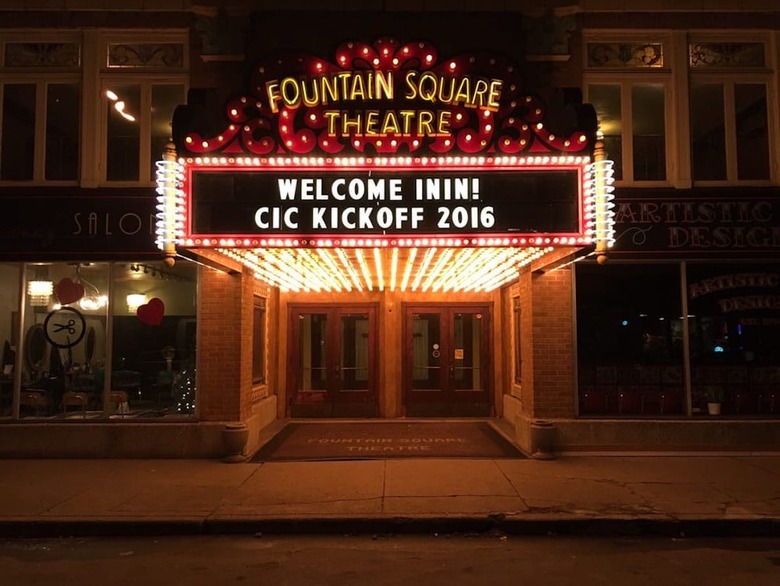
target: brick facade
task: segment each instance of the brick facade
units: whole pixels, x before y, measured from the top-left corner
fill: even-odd
[[[519,291],[521,303],[521,345],[522,381],[520,392],[523,413],[532,418],[554,418],[571,417],[575,415],[575,347],[573,321],[573,271],[569,267],[546,272],[525,271],[519,279]]]
[[[232,274],[204,268],[201,272],[199,298],[198,383],[199,403],[198,415],[202,421],[242,421],[246,419],[249,409],[251,394],[252,310],[253,280],[250,274]]]

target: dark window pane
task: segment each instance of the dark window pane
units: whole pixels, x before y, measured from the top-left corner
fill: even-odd
[[[682,374],[683,326],[678,264],[632,266],[619,264],[605,266],[580,263],[577,267],[577,312],[579,411],[584,414],[609,413],[631,416],[641,415],[680,414],[684,412],[684,379]]]
[[[659,84],[647,85],[636,85],[632,87],[633,162],[634,180],[664,180],[666,176],[665,145],[665,111],[664,86]]]
[[[137,181],[139,177],[140,147],[140,86],[136,85],[129,86],[117,86],[109,89],[112,93],[108,100],[107,124],[108,128],[107,145],[107,179],[113,181]]]
[[[156,180],[156,169],[155,162],[161,159],[167,144],[171,139],[172,134],[171,125],[174,109],[184,101],[184,87],[180,85],[154,85],[152,89],[151,136],[151,179]]]
[[[300,322],[299,361],[298,370],[300,374],[298,391],[316,391],[327,390],[327,314],[303,314],[299,316]]]
[[[608,156],[614,163],[615,179],[623,179],[622,166],[622,140],[621,87],[617,85],[589,85],[589,101],[595,108],[598,119],[598,129],[603,136],[603,140]]]
[[[727,178],[726,162],[723,84],[697,84],[693,83],[690,89],[691,150],[694,180],[723,180]]]
[[[429,314],[414,314],[412,325],[413,330],[412,357],[412,367],[413,375],[412,390],[437,390],[441,388],[442,362],[440,355],[436,350],[440,349],[441,341],[441,330],[440,315],[435,313]]]
[[[762,84],[736,84],[734,88],[737,148],[738,178],[742,180],[757,179],[769,179],[769,155],[766,87]]]
[[[253,311],[253,383],[265,383],[265,378],[265,300],[256,296]]]
[[[341,343],[339,371],[341,378],[341,391],[366,390],[368,386],[369,371],[368,358],[369,354],[368,341],[369,320],[368,315],[362,314],[341,316],[340,322],[341,332]]]
[[[9,84],[4,86],[3,93],[2,140],[0,147],[0,156],[2,160],[0,164],[0,179],[7,180],[33,180],[34,154],[35,113],[36,88],[34,84]]]
[[[78,176],[79,153],[80,89],[78,84],[50,84],[47,89],[46,144],[45,179],[50,180],[75,180]]]
[[[689,264],[687,271],[687,288],[689,315],[691,370],[694,408],[702,412],[714,396],[722,395],[722,413],[741,415],[771,413],[776,407],[772,398],[776,396],[780,363],[780,306],[777,294],[780,287],[780,272],[775,264]]]

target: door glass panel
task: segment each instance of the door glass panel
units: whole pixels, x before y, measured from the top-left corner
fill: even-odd
[[[420,314],[414,313],[412,321],[412,390],[441,390],[441,326],[439,314]]]
[[[306,314],[299,316],[300,322],[299,373],[301,373],[299,391],[317,391],[326,390],[327,376],[327,314]]]
[[[340,391],[367,391],[368,375],[368,358],[369,322],[368,315],[341,315],[341,345],[340,366],[341,386]]]
[[[465,390],[481,390],[481,359],[482,327],[483,323],[481,314],[457,313],[454,317],[454,341],[453,352],[454,376],[454,390],[458,391]]]

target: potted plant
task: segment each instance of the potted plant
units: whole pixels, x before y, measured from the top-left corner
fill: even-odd
[[[709,386],[706,391],[706,397],[708,412],[711,415],[720,415],[724,396],[723,388],[719,386]]]

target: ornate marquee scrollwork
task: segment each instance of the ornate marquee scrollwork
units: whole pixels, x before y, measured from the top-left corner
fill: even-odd
[[[230,100],[225,108],[229,126],[215,136],[204,136],[196,132],[185,132],[180,151],[195,154],[248,154],[263,156],[276,154],[325,155],[347,154],[369,156],[385,154],[431,155],[458,153],[471,155],[580,152],[587,148],[588,142],[585,132],[576,132],[569,136],[557,136],[544,126],[545,106],[540,99],[523,91],[520,73],[516,65],[507,59],[495,55],[474,53],[441,59],[435,47],[427,42],[401,43],[393,38],[380,38],[373,43],[347,42],[337,47],[332,62],[311,54],[281,53],[257,66],[251,75],[250,92]],[[363,125],[370,116],[378,118],[391,116],[389,126],[403,127],[403,132],[355,132],[347,121],[335,132],[335,120],[360,120]],[[448,132],[431,132],[412,116],[422,111],[444,111]],[[461,82],[468,85],[475,98],[472,102],[458,98]],[[501,91],[495,102],[489,102],[490,88],[497,88]],[[327,79],[333,94],[327,99],[321,79]],[[391,80],[392,89],[383,91],[380,80]],[[420,87],[412,88],[412,83],[422,79]]]

